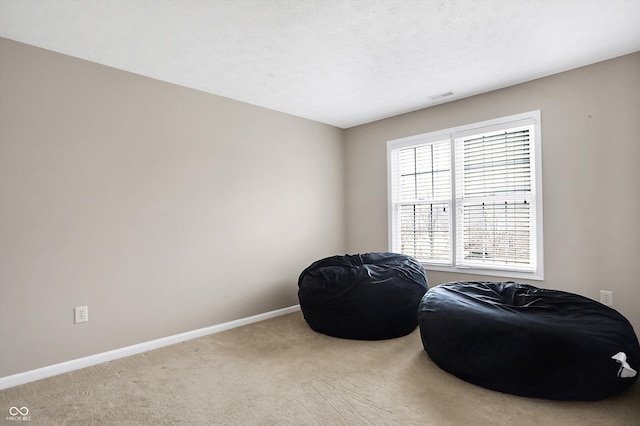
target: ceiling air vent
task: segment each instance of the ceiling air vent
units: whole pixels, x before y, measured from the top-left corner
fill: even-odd
[[[436,101],[453,95],[455,93],[452,91],[448,91],[437,95],[428,96],[427,99],[431,101]]]

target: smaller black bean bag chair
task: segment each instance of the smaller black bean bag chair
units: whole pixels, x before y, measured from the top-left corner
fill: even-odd
[[[635,382],[640,364],[640,346],[631,324],[617,311],[590,299],[575,294],[509,282],[453,282],[431,288],[421,301],[418,315],[423,346],[433,361],[444,370],[466,381],[491,389],[521,396],[560,400],[600,400],[622,392]]]
[[[314,262],[301,273],[298,282],[299,289],[298,294],[300,305],[306,321],[313,330],[335,337],[364,340],[381,340],[403,336],[413,331],[418,326],[417,309],[422,297],[428,289],[426,274],[419,262],[409,256],[392,253],[369,253],[356,255],[334,256]]]

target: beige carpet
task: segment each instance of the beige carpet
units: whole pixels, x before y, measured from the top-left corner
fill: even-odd
[[[428,357],[422,347],[418,330],[403,338],[377,342],[342,340],[318,334],[309,329],[299,311],[292,314],[32,383],[0,391],[0,424],[20,424],[7,418],[11,407],[29,407],[30,425],[87,424],[132,424],[310,425],[640,425],[640,387],[637,383],[622,395],[600,402],[562,402],[523,398],[491,391],[466,383],[440,370]]]

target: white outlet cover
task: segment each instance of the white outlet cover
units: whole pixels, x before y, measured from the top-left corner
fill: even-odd
[[[605,305],[608,306],[613,306],[613,292],[611,291],[605,291],[601,290],[600,293],[600,302]]]
[[[87,322],[88,320],[88,306],[81,306],[79,307],[75,307],[74,310],[75,323]]]

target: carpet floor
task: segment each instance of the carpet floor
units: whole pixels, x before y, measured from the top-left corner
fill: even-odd
[[[635,384],[623,394],[598,402],[569,402],[524,398],[492,391],[464,382],[438,368],[423,350],[418,330],[405,337],[383,341],[356,341],[333,338],[313,332],[307,325],[299,311],[291,314],[31,383],[0,391],[0,424],[20,423],[9,415],[10,407],[28,407],[30,425],[175,425],[186,424],[209,425],[569,425],[640,425],[640,385]]]

